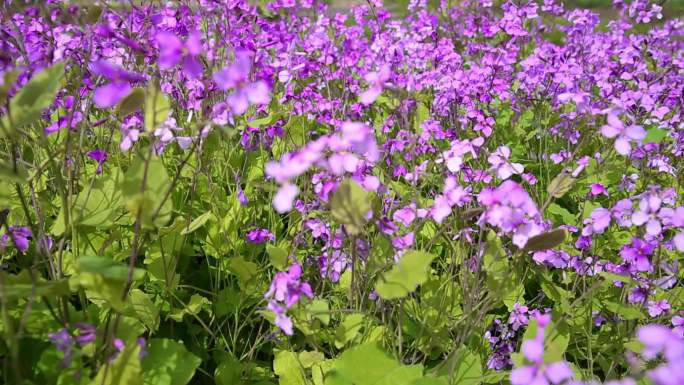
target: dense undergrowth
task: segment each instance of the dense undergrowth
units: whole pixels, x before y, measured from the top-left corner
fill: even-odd
[[[28,5],[9,1],[2,5],[0,32],[0,235],[1,379],[8,384],[273,384],[290,385],[557,384],[684,384],[684,292],[679,264],[684,254],[684,121],[684,21],[662,19],[660,2],[614,0],[616,20],[602,21],[589,10],[569,9],[552,0],[410,2],[406,16],[394,16],[375,0],[344,13],[332,13],[318,0],[283,0],[255,5],[239,0],[152,3],[135,1],[79,5],[55,0]]]

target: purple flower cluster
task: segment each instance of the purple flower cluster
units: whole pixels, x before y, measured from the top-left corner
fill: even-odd
[[[313,293],[309,284],[300,280],[302,272],[302,267],[298,264],[294,264],[289,267],[288,272],[278,272],[273,279],[269,289],[264,297],[269,300],[267,309],[275,314],[275,323],[286,335],[293,335],[293,323],[290,317],[287,316],[286,312],[299,301],[302,296],[313,298]]]

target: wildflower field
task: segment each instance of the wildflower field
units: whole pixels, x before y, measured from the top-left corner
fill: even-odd
[[[342,11],[320,0],[36,1],[7,0],[0,4],[0,383],[14,385],[188,385],[485,385],[684,385],[684,221],[684,20],[675,13],[682,3],[659,0],[613,0],[609,17],[555,0],[411,0],[398,12],[396,2],[369,0]]]

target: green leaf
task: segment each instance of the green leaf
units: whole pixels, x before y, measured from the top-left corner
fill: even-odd
[[[80,192],[73,204],[73,208],[75,215],[75,220],[78,225],[85,226],[106,228],[111,226],[117,217],[121,196],[113,191],[104,191],[98,188],[94,188],[89,190]]]
[[[369,198],[369,194],[359,185],[351,179],[345,179],[338,187],[331,199],[331,214],[338,222],[344,225],[348,233],[354,235],[359,233],[362,229],[365,223],[365,216],[371,208],[371,202]]]
[[[277,351],[273,363],[274,373],[279,376],[279,385],[306,385],[307,382],[304,373],[304,369],[298,360],[296,353],[288,351]]]
[[[35,284],[32,280],[28,270],[23,270],[16,275],[9,274],[0,270],[0,276],[4,285],[0,287],[0,297],[12,300],[21,298],[42,297],[53,297],[70,294],[69,286],[67,280],[47,281],[38,276],[35,277]]]
[[[187,350],[184,345],[173,340],[167,339],[151,339],[148,341],[147,354],[142,363],[142,367],[144,374],[144,385],[185,385],[191,380],[196,370],[201,363],[201,359]]]
[[[270,244],[266,244],[266,251],[269,256],[270,261],[272,266],[279,270],[283,270],[287,267],[288,259],[288,252],[283,248],[274,246]]]
[[[191,233],[202,227],[211,217],[212,215],[211,211],[208,211],[194,219],[188,226],[188,227],[184,229],[181,231],[181,235],[186,235]]]
[[[447,376],[451,374],[451,367],[453,364],[453,383],[461,385],[478,385],[482,383],[483,377],[482,363],[479,355],[478,355],[466,347],[461,347],[458,352],[450,359],[454,361],[445,361],[443,365],[438,372],[438,374]]]
[[[388,355],[376,344],[364,344],[345,351],[334,363],[325,379],[325,385],[407,385],[422,377],[423,366],[419,365],[403,366]]]
[[[605,300],[607,301],[603,301],[604,308],[609,311],[620,316],[623,320],[640,320],[645,318],[643,311],[639,308],[634,306],[612,301]]]
[[[141,88],[134,88],[130,93],[119,102],[116,108],[116,113],[122,118],[127,116],[141,109],[145,104],[145,90]]]
[[[548,232],[537,235],[533,237],[529,238],[523,249],[525,251],[537,251],[551,249],[561,244],[565,241],[566,237],[566,230],[562,229],[555,229]]]
[[[167,198],[167,193],[171,186],[171,180],[160,158],[154,156],[146,163],[142,157],[136,158],[126,173],[121,184],[121,190],[126,201],[126,205],[134,219],[140,215],[141,224],[147,228],[160,227],[169,222],[173,208],[173,204],[170,194]]]
[[[566,209],[562,207],[555,203],[551,203],[546,211],[549,213],[560,219],[560,224],[573,225],[576,223],[576,216]]]
[[[9,105],[9,114],[3,115],[3,126],[9,130],[8,134],[14,135],[17,129],[33,123],[41,118],[42,111],[52,105],[56,95],[60,88],[64,78],[64,72],[65,62],[59,62],[35,74],[11,99]],[[6,135],[4,130],[0,129],[0,138]]]
[[[140,385],[144,384],[141,374],[140,345],[132,341],[128,341],[123,350],[111,364],[104,364],[100,369],[96,377],[91,381],[90,385],[118,385],[122,384],[133,385]],[[149,384],[164,384],[155,382]],[[145,361],[149,360],[148,356]]]
[[[105,257],[93,256],[81,256],[78,260],[77,274],[72,278],[75,283],[86,289],[86,294],[91,301],[98,303],[106,303],[111,307],[119,311],[123,311],[125,306],[122,297],[124,288],[128,278],[129,267],[124,264]],[[133,281],[142,279],[145,274],[144,270],[135,268],[132,275]]]
[[[167,119],[171,111],[169,102],[163,92],[155,85],[150,85],[145,96],[144,115],[145,128],[147,132],[152,132]]]
[[[329,306],[327,301],[322,299],[317,299],[312,301],[307,305],[306,310],[311,316],[312,318],[317,319],[324,325],[328,325],[330,321],[330,313]]]
[[[356,336],[364,325],[364,318],[363,314],[357,313],[352,313],[347,315],[337,328],[335,332],[335,346],[338,348],[342,348]]]
[[[659,143],[663,141],[667,136],[669,131],[661,128],[655,127],[648,130],[647,129],[647,134],[643,141],[643,143]]]
[[[577,179],[566,173],[562,172],[551,181],[547,188],[547,192],[554,198],[559,198],[563,196],[572,189]]]
[[[214,373],[214,377],[216,385],[233,385],[241,383],[242,371],[242,364],[232,356],[226,355],[227,357],[221,361],[216,368]]]
[[[150,333],[154,333],[159,325],[159,310],[154,303],[146,293],[138,289],[132,289],[128,297],[127,314],[138,319],[149,329]]]
[[[258,267],[255,263],[245,260],[245,258],[241,256],[237,257],[234,257],[230,259],[229,267],[230,271],[234,273],[238,278],[242,287],[246,287],[254,285],[256,283],[254,279],[257,275]]]
[[[409,250],[404,253],[399,262],[390,271],[383,274],[378,280],[375,285],[375,290],[382,299],[395,299],[404,297],[415,290],[417,286],[425,282],[428,278],[429,267],[436,255],[420,251],[413,250]]]

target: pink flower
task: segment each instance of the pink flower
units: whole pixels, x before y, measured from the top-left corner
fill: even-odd
[[[616,110],[612,110],[608,113],[607,120],[607,124],[601,127],[601,133],[608,138],[617,138],[614,145],[617,152],[622,155],[629,155],[631,148],[630,141],[634,141],[639,142],[646,137],[646,131],[640,125],[635,125],[625,126],[618,116]]]

